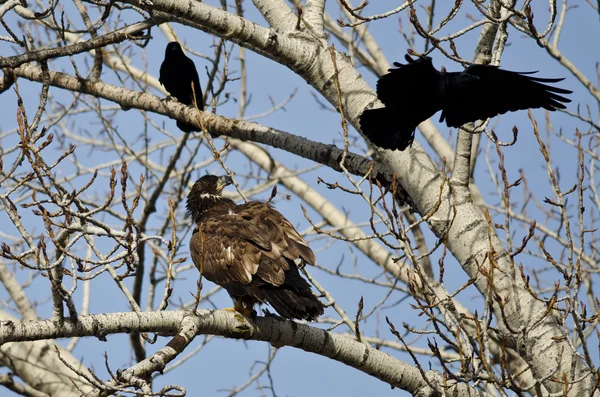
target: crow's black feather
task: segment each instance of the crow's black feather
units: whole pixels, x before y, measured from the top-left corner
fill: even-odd
[[[404,150],[413,142],[415,130],[420,123],[442,110],[440,121],[445,121],[449,127],[459,127],[468,122],[486,119],[503,113],[531,108],[543,108],[550,111],[566,108],[564,104],[572,101],[562,95],[570,94],[571,91],[547,85],[564,80],[559,78],[540,78],[527,76],[535,72],[515,72],[503,70],[495,66],[483,65],[472,65],[462,72],[440,72],[434,68],[430,57],[422,57],[414,59],[406,55],[407,64],[393,63],[396,67],[380,78],[377,84],[377,96],[386,107],[364,111],[360,117],[361,129],[371,142],[383,148]]]
[[[170,42],[166,48],[164,61],[161,65],[159,79],[160,83],[164,86],[171,96],[175,97],[180,103],[187,105],[194,105],[194,94],[199,111],[204,109],[199,77],[194,62],[184,54],[180,44],[176,42]],[[177,125],[183,132],[200,131],[199,129],[192,125],[177,121]],[[192,89],[192,82],[194,88]]]

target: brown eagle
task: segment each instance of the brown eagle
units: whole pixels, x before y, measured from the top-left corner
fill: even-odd
[[[268,203],[255,201],[239,205],[221,195],[223,188],[233,182],[229,176],[206,175],[195,182],[187,198],[187,209],[197,227],[190,241],[190,249],[192,260],[204,277],[226,289],[235,302],[235,310],[249,317],[254,315],[253,306],[257,303],[268,303],[283,317],[290,319],[314,320],[324,312],[324,306],[311,291],[311,287],[300,274],[298,269],[306,263],[314,265],[315,261],[314,253],[288,220]]]

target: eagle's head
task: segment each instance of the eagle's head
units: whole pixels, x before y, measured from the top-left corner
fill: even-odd
[[[198,223],[203,214],[209,209],[220,203],[233,203],[232,201],[221,196],[222,190],[227,186],[233,183],[233,181],[231,177],[227,175],[222,176],[206,175],[196,181],[188,195],[186,207],[192,218],[195,223]]]

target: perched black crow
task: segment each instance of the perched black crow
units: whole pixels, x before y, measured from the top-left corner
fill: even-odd
[[[531,108],[542,108],[552,111],[565,108],[564,104],[572,101],[557,94],[570,94],[571,91],[550,86],[543,83],[555,83],[563,80],[562,78],[552,79],[526,76],[535,72],[522,73],[502,70],[495,66],[483,65],[471,65],[463,72],[439,72],[434,68],[430,57],[422,57],[415,60],[406,54],[407,64],[393,63],[397,68],[389,69],[389,73],[381,77],[377,84],[377,95],[386,107],[364,111],[360,117],[361,129],[371,142],[382,148],[404,150],[414,141],[414,132],[418,124],[442,110],[440,122],[445,121],[449,127],[459,127],[468,122],[486,119],[503,113]]]
[[[199,77],[195,65],[193,61],[183,53],[181,46],[178,42],[171,42],[166,46],[165,58],[161,66],[159,80],[168,92],[180,102],[187,105],[193,105],[194,101],[194,93],[198,109],[203,110],[203,104],[202,93],[199,81]],[[199,131],[199,129],[191,125],[177,121],[177,125],[183,132]],[[192,90],[192,81],[194,86],[194,92]]]

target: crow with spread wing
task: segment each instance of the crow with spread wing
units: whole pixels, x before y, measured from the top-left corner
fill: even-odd
[[[203,105],[202,92],[199,81],[199,77],[194,62],[188,57],[184,53],[179,42],[170,42],[166,48],[164,61],[161,65],[159,79],[160,83],[164,86],[171,96],[175,97],[180,103],[187,105],[193,105],[195,99],[198,109],[202,111],[204,109]],[[177,121],[177,127],[184,132],[201,131],[192,125]]]
[[[381,77],[377,84],[377,96],[386,107],[364,111],[360,117],[361,130],[371,142],[382,148],[404,150],[413,142],[415,130],[418,125],[441,110],[440,122],[445,120],[448,127],[459,127],[468,122],[485,119],[508,112],[533,108],[543,108],[549,111],[566,108],[564,104],[572,101],[558,94],[570,94],[571,91],[547,85],[564,80],[560,78],[541,78],[528,76],[536,72],[521,73],[503,70],[495,66],[485,65],[472,65],[462,72],[440,72],[433,67],[432,59],[426,56],[414,59],[406,55],[407,64],[394,63],[395,68],[389,69],[389,73]]]

